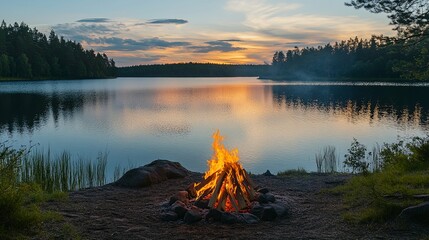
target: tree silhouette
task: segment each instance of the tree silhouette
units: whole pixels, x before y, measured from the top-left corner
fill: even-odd
[[[392,25],[395,25],[395,28],[398,32],[406,37],[410,37],[428,35],[429,13],[429,0],[351,0],[350,2],[344,3],[348,6],[352,6],[358,9],[363,8],[374,13],[387,13]]]
[[[273,77],[290,79],[297,78],[305,79],[313,77],[330,78],[358,78],[362,79],[375,78],[398,78],[402,76],[411,79],[425,79],[423,74],[409,74],[409,69],[415,70],[418,66],[423,66],[428,57],[420,52],[409,53],[405,51],[402,44],[399,44],[395,38],[379,37],[373,36],[369,39],[351,38],[346,41],[337,42],[323,46],[301,48],[296,47],[292,50],[288,50],[283,61],[278,60],[283,59],[281,50],[274,53],[271,73]],[[412,68],[404,69],[404,62],[413,62],[415,59],[419,59],[419,64],[414,64]]]
[[[411,79],[429,80],[429,59],[427,55],[429,48],[429,0],[351,0],[350,2],[344,3],[348,6],[352,6],[358,9],[360,8],[364,8],[374,13],[387,13],[392,25],[395,25],[395,29],[398,33],[397,46],[401,45],[404,58],[399,61],[400,63],[393,66],[394,71],[401,72],[401,76]]]
[[[73,79],[114,77],[116,72],[115,62],[104,54],[95,53],[93,50],[84,50],[81,44],[57,36],[54,31],[50,32],[49,37],[41,33],[36,29],[29,28],[25,23],[9,25],[9,27],[3,20],[0,26],[0,77],[7,78],[46,79]]]

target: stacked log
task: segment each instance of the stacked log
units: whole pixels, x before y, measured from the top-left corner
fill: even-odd
[[[257,198],[254,188],[254,184],[247,173],[238,162],[236,163],[226,163],[223,168],[207,177],[201,182],[196,184],[195,188],[198,193],[197,200],[205,199],[209,200],[208,206],[211,208],[215,208],[219,210],[240,212],[239,211],[250,207],[252,202]]]

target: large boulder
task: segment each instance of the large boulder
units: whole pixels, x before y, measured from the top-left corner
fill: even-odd
[[[424,203],[414,206],[409,207],[403,210],[399,216],[400,219],[420,223],[424,223],[429,224],[429,202],[424,202]]]
[[[113,183],[114,185],[122,187],[137,188],[146,187],[154,184],[159,183],[168,179],[174,179],[183,178],[189,175],[190,172],[179,163],[166,160],[156,160],[151,163],[144,166],[138,168],[132,169],[125,173],[120,179]]]

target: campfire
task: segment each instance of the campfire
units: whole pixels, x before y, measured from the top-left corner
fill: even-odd
[[[201,182],[191,184],[186,190],[177,192],[170,200],[162,205],[161,215],[161,219],[165,221],[171,221],[182,220],[187,223],[194,223],[204,219],[209,222],[215,221],[227,224],[238,223],[256,223],[260,221],[272,221],[288,214],[288,207],[277,201],[275,196],[269,193],[269,189],[255,186],[249,175],[245,170],[240,163],[237,149],[227,150],[223,144],[223,138],[218,130],[213,135],[213,156],[208,162],[208,169],[205,173]]]
[[[208,207],[229,212],[235,211],[236,212],[250,208],[253,201],[256,200],[256,194],[254,188],[254,184],[247,173],[239,162],[238,149],[234,149],[230,152],[222,143],[224,138],[221,136],[218,129],[213,136],[214,140],[213,145],[214,152],[212,157],[208,162],[209,169],[207,171],[204,176],[203,181],[194,185],[196,192],[196,201],[203,199],[209,200]]]

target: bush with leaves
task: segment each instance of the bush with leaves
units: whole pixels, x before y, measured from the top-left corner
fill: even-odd
[[[358,140],[354,138],[350,148],[349,147],[348,152],[349,153],[345,154],[344,167],[346,168],[350,168],[352,169],[352,173],[367,173],[368,171],[369,165],[365,160],[366,154],[366,150],[367,150],[365,146],[357,141]]]
[[[383,168],[395,168],[399,170],[406,171],[422,170],[429,169],[429,136],[424,138],[420,137],[414,137],[408,142],[401,140],[396,143],[390,144],[384,144],[383,148],[380,153],[380,155],[383,160]]]
[[[429,136],[425,137],[417,137],[410,139],[402,139],[395,143],[385,144],[379,152],[379,156],[382,162],[380,169],[367,174],[356,176],[351,179],[344,185],[339,187],[334,190],[344,194],[344,201],[348,210],[344,215],[345,219],[360,222],[383,222],[397,217],[404,208],[422,203],[424,199],[415,197],[429,194]],[[369,167],[365,161],[365,156],[366,148],[355,139],[347,155],[346,153],[346,166],[350,167],[354,171],[358,172]],[[368,152],[367,159],[372,155]]]

